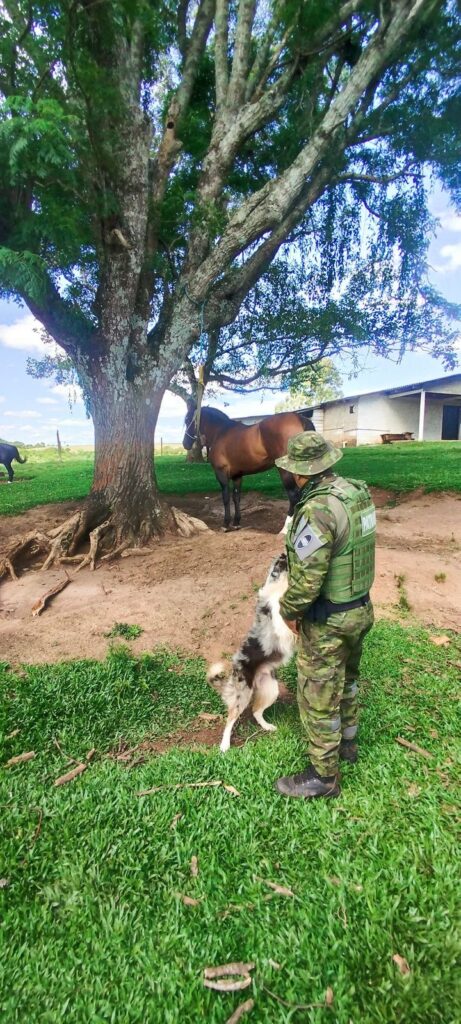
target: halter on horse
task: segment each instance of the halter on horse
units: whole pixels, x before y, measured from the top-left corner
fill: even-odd
[[[240,491],[243,476],[271,469],[278,457],[286,454],[288,438],[301,432],[315,429],[311,421],[302,413],[287,412],[265,417],[256,425],[246,426],[232,419],[218,409],[203,406],[200,417],[200,437],[206,445],[216,477],[221,487],[224,507],[224,527],[229,528],[231,519],[230,506],[230,481],[233,481],[234,527],[240,525]],[[196,410],[195,403],[189,401],[185,421],[183,447],[187,450],[191,449],[197,437]],[[296,501],[297,489],[291,474],[279,469],[283,485],[288,495],[291,515]]]

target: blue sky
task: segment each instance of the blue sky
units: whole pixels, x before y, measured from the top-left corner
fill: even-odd
[[[37,357],[50,348],[41,342],[37,324],[29,311],[12,303],[0,301],[0,437],[12,441],[56,443],[56,428],[64,444],[92,444],[93,429],[79,398],[70,402],[66,388],[46,381],[37,381],[26,374],[26,360],[29,355]],[[407,384],[444,375],[445,371],[441,362],[421,353],[410,353],[399,364],[371,355],[362,355],[358,374],[352,377],[353,367],[342,360],[338,367],[343,376],[343,390],[346,395]],[[461,218],[449,206],[446,198],[438,189],[432,196],[431,210],[439,220],[439,226],[429,252],[430,275],[432,283],[447,299],[457,302],[461,301]],[[213,399],[213,404],[226,406],[228,413],[234,416],[273,412],[280,395],[266,392],[247,396],[224,394],[221,399]],[[167,392],[162,408],[157,431],[157,441],[162,437],[165,442],[179,442],[182,437],[185,407],[182,400]]]

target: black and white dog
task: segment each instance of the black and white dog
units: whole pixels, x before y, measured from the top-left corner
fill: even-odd
[[[276,701],[279,693],[278,683],[274,673],[276,667],[287,663],[292,655],[297,640],[280,615],[279,602],[288,586],[288,579],[286,555],[282,554],[273,561],[264,586],[259,590],[254,621],[244,641],[232,660],[232,669],[229,674],[223,661],[210,666],[207,678],[212,687],[217,691],[228,708],[228,715],[220,747],[223,753],[229,749],[233,727],[244,710],[251,702],[253,715],[260,726],[267,731],[275,731],[276,727],[264,720],[264,711]]]

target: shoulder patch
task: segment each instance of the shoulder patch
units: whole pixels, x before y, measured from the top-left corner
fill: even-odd
[[[304,523],[301,530],[298,531],[293,544],[296,553],[299,559],[303,561],[314,553],[320,548],[326,544],[326,538],[319,536],[309,523]]]

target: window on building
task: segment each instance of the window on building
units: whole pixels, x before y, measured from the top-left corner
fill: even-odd
[[[350,414],[354,414],[355,410],[355,404],[354,406],[353,404],[349,406],[349,412]]]

